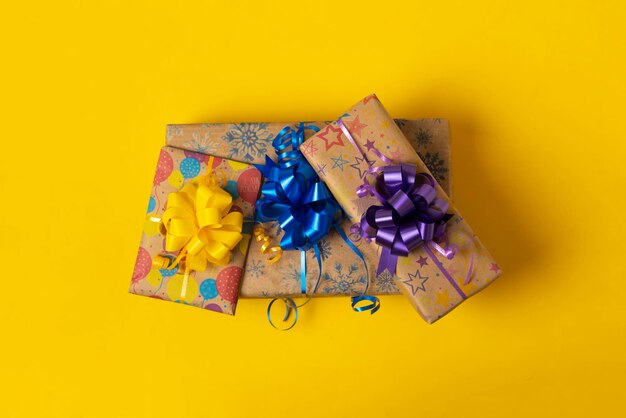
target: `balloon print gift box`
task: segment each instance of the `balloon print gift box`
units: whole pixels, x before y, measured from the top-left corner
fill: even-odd
[[[231,315],[235,313],[244,266],[250,240],[255,204],[260,190],[261,176],[259,171],[251,165],[167,146],[161,149],[144,228],[130,287],[131,293],[195,306]]]

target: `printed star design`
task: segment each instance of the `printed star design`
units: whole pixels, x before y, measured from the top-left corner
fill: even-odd
[[[367,105],[369,101],[373,100],[377,100],[377,96],[375,95],[371,95],[363,99],[363,104],[366,105]]]
[[[313,156],[318,149],[315,146],[314,141],[309,141],[301,145],[300,149],[302,153],[306,156]]]
[[[370,141],[369,138],[366,142],[365,147],[368,151],[372,151],[371,150],[376,147],[374,147],[374,141]]]
[[[417,262],[420,266],[421,267],[428,265],[426,257],[420,256]]]
[[[401,151],[400,153],[400,148],[397,148],[394,152],[390,154],[392,160],[397,161],[398,161],[401,159],[402,155]]]
[[[444,290],[444,291],[436,293],[436,303],[441,306],[445,308],[447,305],[451,300],[451,299],[446,290]]]
[[[416,295],[417,291],[421,290],[424,292],[426,291],[425,287],[425,283],[428,279],[428,277],[422,277],[418,269],[415,274],[408,274],[409,277],[410,278],[402,282],[407,285],[410,286],[413,297]]]
[[[349,163],[349,161],[344,159],[342,155],[338,155],[340,156],[336,158],[331,157],[331,159],[333,162],[333,164],[332,169],[339,168],[342,172],[344,171],[343,168],[344,165]]]
[[[355,119],[351,121],[344,122],[345,126],[348,128],[349,132],[355,135],[361,136],[361,132],[363,128],[368,126],[368,125],[361,123],[358,114]]]
[[[325,175],[326,164],[322,164],[324,165],[318,163],[317,166],[317,172],[319,176]]]
[[[491,265],[490,270],[496,272],[496,273],[499,272],[500,268],[499,267],[496,263],[491,263]]]
[[[355,159],[355,163],[350,165],[350,167],[358,171],[359,173],[359,178],[364,178],[368,169],[372,166],[373,162],[374,161],[367,161],[363,158],[356,156]],[[368,168],[361,168],[361,163],[365,160],[367,164]]]
[[[344,144],[342,137],[342,131],[340,128],[336,128],[332,125],[328,125],[319,135],[319,139],[320,138],[325,142],[325,146],[326,152],[335,145],[342,146],[343,148]]]

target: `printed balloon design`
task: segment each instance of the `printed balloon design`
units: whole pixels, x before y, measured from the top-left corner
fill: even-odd
[[[160,233],[159,226],[159,222],[155,221],[151,216],[147,216],[145,221],[144,228],[143,232],[148,236],[154,236]]]
[[[200,288],[200,292],[203,298],[208,300],[217,297],[218,293],[215,279],[206,279],[201,283]]]
[[[180,171],[184,178],[187,179],[195,178],[200,172],[201,166],[199,161],[193,158],[188,157],[182,160],[180,164]]]
[[[193,277],[189,276],[186,285],[185,290],[183,293],[184,275],[180,274],[176,274],[170,278],[167,287],[167,294],[170,300],[190,304],[194,301],[198,294],[198,286]]]
[[[184,153],[186,157],[192,158],[196,160],[200,163],[208,163],[209,157],[208,155],[192,151],[185,150]]]
[[[154,287],[158,287],[161,283],[163,278],[161,274],[158,270],[154,269],[152,270],[151,270],[147,276],[146,280],[150,285]]]
[[[182,187],[184,180],[184,178],[180,171],[177,170],[172,172],[168,179],[168,183],[176,189],[180,189]]]
[[[160,155],[155,176],[153,182],[155,186],[167,179],[173,170],[173,161],[171,155],[166,151],[162,149]]]
[[[224,185],[224,190],[226,190],[233,198],[233,200],[238,198],[239,194],[237,188],[237,182],[233,180],[229,180],[225,186]]]
[[[160,274],[164,277],[169,277],[173,276],[178,272],[179,268],[178,264],[177,266],[174,267],[170,269],[161,269],[159,270]],[[170,259],[174,259],[174,257],[170,257]]]
[[[248,167],[250,166],[248,164],[235,161],[231,160],[228,160],[228,164],[236,171],[239,171]]]
[[[252,205],[254,205],[258,197],[261,180],[261,173],[257,169],[252,167],[246,170],[240,175],[238,180],[237,189],[239,194],[244,200]]]
[[[234,304],[237,301],[239,289],[239,285],[242,273],[242,269],[237,266],[230,266],[223,269],[217,276],[217,290],[220,296],[225,300]]]
[[[156,207],[156,201],[154,197],[155,196],[150,196],[147,213],[149,213],[153,212]]]
[[[219,305],[212,303],[208,304],[203,308],[213,311],[220,313],[224,312],[223,311]]]
[[[140,246],[138,253],[132,278],[132,282],[137,282],[141,280],[147,276],[151,269],[152,260],[150,255],[146,249]]]
[[[214,169],[218,167],[221,163],[223,159],[218,157],[214,157],[212,168]]]

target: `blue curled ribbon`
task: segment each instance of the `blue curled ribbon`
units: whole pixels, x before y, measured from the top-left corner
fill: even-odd
[[[279,246],[284,250],[301,250],[301,293],[306,295],[306,251],[313,248],[319,269],[319,274],[312,292],[311,297],[316,292],[321,278],[322,264],[319,242],[328,234],[331,228],[337,230],[344,240],[363,262],[366,268],[367,280],[366,292],[369,285],[369,275],[363,255],[347,238],[338,226],[343,214],[341,207],[298,148],[304,141],[304,135],[306,128],[318,133],[319,128],[301,123],[296,131],[288,126],[282,129],[274,139],[272,145],[276,151],[278,164],[266,155],[266,165],[255,165],[267,179],[261,190],[262,196],[256,203],[259,221],[277,221],[284,233]],[[305,305],[310,298],[298,307],[291,299],[284,299],[287,309],[284,321],[288,318],[291,311],[295,309],[297,318],[297,308]],[[377,299],[370,305],[360,307],[357,311],[370,310],[373,314],[379,307],[378,298],[371,297]],[[268,318],[273,327],[269,312],[276,299],[268,305]]]
[[[449,208],[449,202],[436,196],[435,181],[428,173],[418,173],[415,165],[403,163],[399,165],[384,167],[372,188],[371,193],[379,198],[381,205],[373,205],[368,208],[361,220],[361,231],[366,238],[374,239],[382,248],[377,275],[387,269],[391,275],[395,275],[398,256],[407,256],[411,250],[424,243],[432,243],[445,237],[446,223],[454,215],[446,213]],[[442,250],[444,255],[448,258],[454,257],[454,249]]]

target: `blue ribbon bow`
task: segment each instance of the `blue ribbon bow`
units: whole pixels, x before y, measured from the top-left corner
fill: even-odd
[[[366,269],[367,283],[369,287],[369,274],[362,254],[347,238],[338,225],[343,215],[342,209],[315,171],[298,149],[304,140],[304,133],[307,128],[317,133],[320,128],[300,123],[296,132],[289,126],[282,129],[272,142],[277,154],[277,163],[266,155],[266,165],[255,165],[266,178],[266,182],[262,187],[262,197],[257,201],[258,219],[263,222],[268,221],[277,221],[284,232],[279,246],[284,250],[301,250],[301,292],[306,295],[306,251],[313,248],[319,267],[319,274],[311,294],[315,293],[320,281],[322,270],[322,262],[318,243],[329,233],[331,228],[336,229],[344,240],[363,262]],[[370,310],[372,314],[377,311],[380,304],[377,298],[364,295],[353,297],[353,308],[358,311]],[[287,319],[292,309],[296,310],[297,321],[297,305],[289,299],[284,301],[288,309],[283,321]],[[371,301],[369,306],[354,307],[361,300]],[[274,325],[269,317],[270,309],[275,300],[268,306],[268,320]],[[304,303],[300,307],[308,302],[310,298]]]

